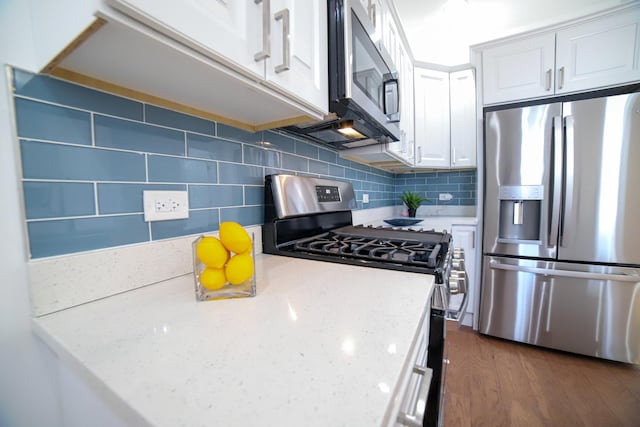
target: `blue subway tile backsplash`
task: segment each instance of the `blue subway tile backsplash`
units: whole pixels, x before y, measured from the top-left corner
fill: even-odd
[[[141,121],[143,117],[143,104],[139,102],[57,79],[42,75],[36,75],[16,69],[13,69],[15,94],[24,97],[67,106],[94,112]]]
[[[137,213],[143,213],[143,191],[186,191],[188,187],[184,184],[143,184],[121,183],[97,183],[98,203],[98,211],[99,215],[110,214]]]
[[[16,122],[21,154],[26,219],[32,259],[215,231],[223,221],[236,221],[245,226],[263,224],[264,176],[273,173],[305,174],[349,180],[355,188],[359,209],[399,205],[401,192],[405,190],[418,191],[429,197],[428,204],[475,205],[476,171],[455,171],[395,174],[339,157],[335,150],[276,131],[252,132],[80,86],[50,77],[14,70]],[[146,190],[179,190],[188,191],[190,210],[188,219],[145,223],[143,217],[142,193]],[[452,201],[440,202],[437,196],[443,191],[453,195]],[[371,201],[365,206],[361,201],[365,192]]]
[[[28,179],[73,180],[96,181],[126,181],[145,182],[145,155],[139,153],[91,148],[82,146],[61,145],[59,144],[21,140],[21,147],[23,178]]]
[[[91,132],[91,117],[89,113],[81,111],[23,99],[16,99],[16,113],[18,134],[23,138],[46,139],[53,141],[87,145],[92,145]]]
[[[198,208],[206,208],[232,206],[243,206],[244,194],[243,187],[239,185],[189,185],[189,207],[193,209]]]
[[[185,141],[184,132],[128,120],[96,115],[94,118],[95,146],[142,152],[166,154],[183,156],[185,153]]]
[[[151,123],[199,133],[211,135],[215,135],[215,122],[196,117],[151,105],[146,104],[144,109],[145,113],[145,122]]]
[[[45,257],[109,247],[142,242],[149,240],[148,226],[143,219],[143,214],[138,215],[104,216],[60,220],[28,222],[28,229],[31,254],[33,258]]]
[[[242,144],[202,135],[187,133],[187,152],[189,157],[213,160],[219,160],[242,163]]]
[[[153,155],[148,155],[148,177],[150,182],[185,183],[217,183],[217,170],[218,166],[217,162],[197,159],[188,159],[181,157],[176,157]]]
[[[94,193],[94,185],[90,183],[60,182],[37,182],[25,182],[23,187],[25,204],[26,216],[27,219],[54,218],[76,216],[93,215],[95,212]]]
[[[208,232],[219,229],[219,209],[205,209],[203,210],[190,210],[189,218],[177,220],[154,222],[151,223],[151,233],[154,240]]]

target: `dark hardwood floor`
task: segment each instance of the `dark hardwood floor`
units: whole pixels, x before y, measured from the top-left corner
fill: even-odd
[[[447,329],[449,367],[446,380],[445,427],[474,426],[560,426],[564,427],[583,426],[606,427],[621,426],[640,427],[640,366],[634,366],[545,349],[482,335],[467,327],[460,329],[451,323]]]

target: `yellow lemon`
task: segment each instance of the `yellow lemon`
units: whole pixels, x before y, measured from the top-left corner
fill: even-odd
[[[223,267],[229,258],[229,252],[217,238],[212,236],[204,236],[196,246],[196,254],[199,260],[208,267],[215,268],[223,268]]]
[[[226,265],[225,270],[226,277],[229,282],[234,285],[238,285],[250,279],[254,273],[254,264],[253,259],[249,253],[242,254],[233,256]]]
[[[209,290],[214,290],[221,289],[225,285],[227,281],[225,275],[224,269],[206,268],[201,272],[200,277],[200,282],[203,287]]]
[[[249,251],[251,248],[251,238],[241,225],[235,222],[224,222],[220,224],[219,231],[220,239],[225,247],[229,250],[237,254],[240,254]]]

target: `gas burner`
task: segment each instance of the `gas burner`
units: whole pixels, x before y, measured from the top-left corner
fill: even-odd
[[[442,255],[442,246],[437,243],[430,243],[412,240],[349,235],[329,232],[313,237],[299,240],[295,243],[294,250],[330,257],[334,256],[345,257],[384,263],[394,263],[420,267],[436,268]]]

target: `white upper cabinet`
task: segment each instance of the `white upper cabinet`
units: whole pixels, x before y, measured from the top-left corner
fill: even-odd
[[[535,98],[553,94],[554,76],[555,34],[548,34],[514,42],[482,51],[484,103],[490,104],[517,99]]]
[[[470,168],[476,166],[476,104],[474,71],[470,68],[451,73],[416,67],[414,71],[415,91],[415,168]]]
[[[449,75],[450,93],[450,127],[451,149],[451,168],[457,168],[476,167],[476,103],[474,69],[467,69],[459,71],[453,72]]]
[[[386,6],[382,19],[382,42],[390,57],[393,62],[390,66],[399,68],[399,57],[402,46],[401,38],[399,32],[396,22],[390,9]]]
[[[284,0],[276,1],[272,0],[271,4],[272,16],[270,37],[271,43],[271,55],[266,60],[266,78],[268,82],[273,82],[296,96],[325,110],[328,108],[327,53],[327,6],[324,0],[308,0],[304,2],[292,0]]]
[[[640,12],[635,14],[617,15],[579,25],[557,32],[556,39],[556,60],[557,78],[556,93],[565,93],[618,84],[619,83],[640,80],[639,58],[640,54]]]
[[[414,70],[415,130],[416,149],[415,166],[420,167],[449,168],[450,164],[449,78],[449,72],[439,71],[416,67]]]
[[[360,0],[361,4],[366,11],[371,23],[376,33],[379,35],[381,34],[385,12],[383,5],[382,0]]]
[[[398,60],[398,68],[400,91],[400,109],[401,113],[399,126],[400,130],[400,140],[389,144],[389,149],[403,160],[406,164],[413,165],[414,161],[415,146],[414,129],[413,65],[410,57],[404,46],[400,44]]]
[[[291,96],[313,105],[322,111],[327,111],[327,34],[326,21],[327,11],[326,2],[315,0],[302,3],[291,0],[264,0],[223,2],[219,1],[189,0],[176,7],[175,2],[168,0],[110,0],[114,7],[167,35],[201,52],[229,65],[235,70],[244,74],[248,73],[266,81],[267,85],[283,88]]]
[[[186,0],[177,8],[175,2],[168,0],[110,0],[111,4],[118,9],[159,31],[183,42],[194,48],[217,56],[259,76],[263,77],[265,72],[264,58],[269,54],[269,27],[271,23],[271,15],[270,0],[264,0],[257,2],[231,1],[233,2],[196,0]]]
[[[529,37],[523,37],[482,49],[483,104],[490,104],[545,97],[619,85],[640,80],[640,8],[635,5],[580,23]]]

